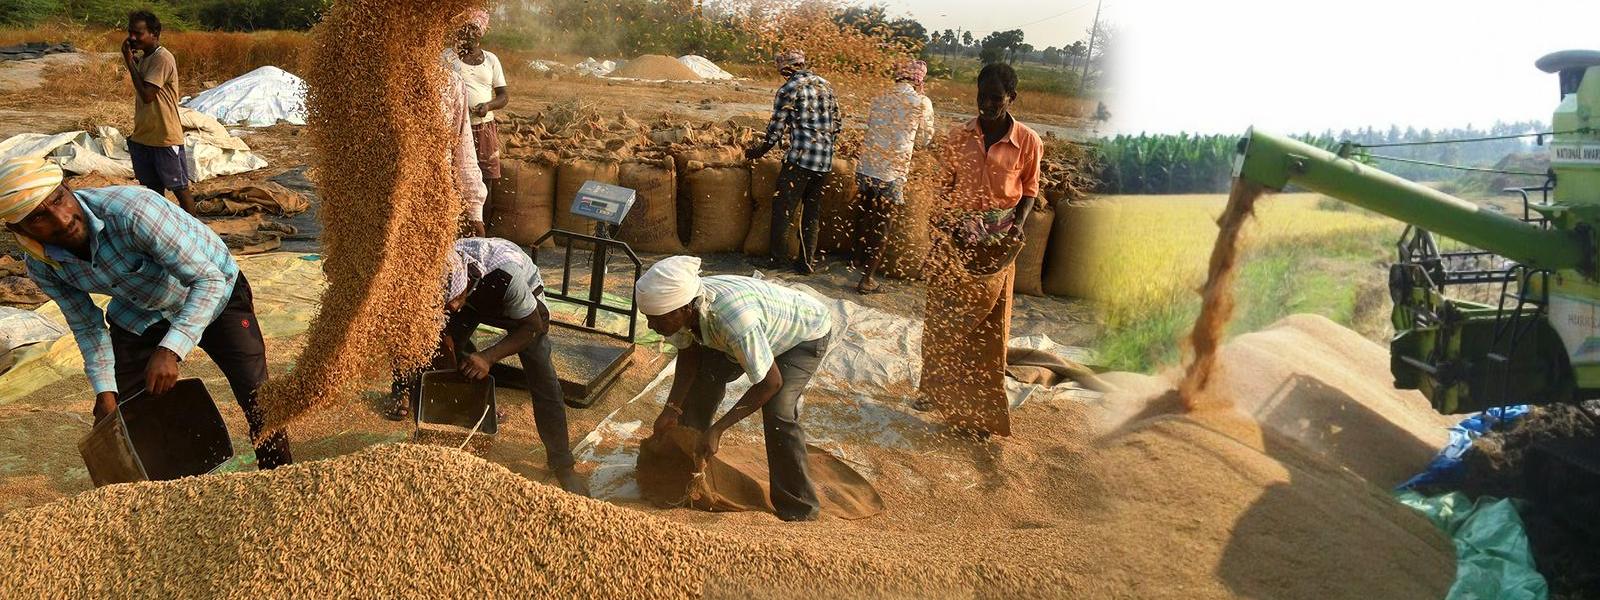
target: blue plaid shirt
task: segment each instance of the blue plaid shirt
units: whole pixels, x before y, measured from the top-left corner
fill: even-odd
[[[46,255],[60,264],[59,269],[31,257],[26,261],[29,274],[45,293],[60,305],[84,358],[86,372],[97,393],[117,391],[113,355],[107,321],[137,334],[164,320],[172,326],[159,345],[184,358],[196,347],[205,329],[217,318],[231,295],[240,270],[224,244],[214,232],[157,193],[142,187],[121,186],[75,191],[90,231],[91,260],[83,261],[65,249],[45,245]],[[91,293],[112,296],[104,314],[90,297]]]
[[[773,114],[769,122],[765,136],[765,144],[775,146],[781,142],[785,131],[790,133],[790,146],[785,157],[785,161],[815,172],[825,173],[831,172],[837,137],[842,129],[838,106],[831,85],[824,79],[807,70],[799,70],[776,92]]]

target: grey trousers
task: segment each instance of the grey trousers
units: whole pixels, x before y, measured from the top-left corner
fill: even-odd
[[[783,382],[779,391],[761,410],[764,436],[770,479],[770,498],[780,518],[790,519],[815,516],[820,507],[808,470],[804,433],[798,418],[799,401],[810,380],[820,365],[829,345],[831,335],[803,343],[777,357],[775,361]],[[695,379],[686,398],[681,424],[703,430],[710,427],[715,410],[725,396],[727,385],[745,373],[738,363],[726,355],[701,346],[698,351],[702,352]]]

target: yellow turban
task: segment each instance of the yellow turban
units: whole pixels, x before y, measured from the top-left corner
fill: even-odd
[[[0,165],[0,222],[14,224],[19,222],[47,199],[62,182],[64,178],[63,170],[53,162],[43,159],[19,159]],[[24,250],[38,259],[53,263],[45,258],[42,245],[30,238],[18,234],[17,240]]]

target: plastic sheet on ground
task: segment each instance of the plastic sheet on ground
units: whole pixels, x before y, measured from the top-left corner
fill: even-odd
[[[1481,498],[1474,503],[1458,492],[1428,498],[1411,490],[1396,493],[1397,500],[1427,516],[1434,524],[1451,537],[1456,549],[1458,565],[1456,579],[1447,597],[1451,600],[1499,599],[1504,600],[1542,600],[1548,597],[1547,582],[1535,567],[1522,521],[1513,502],[1505,499]]]
[[[268,127],[281,121],[296,125],[305,125],[307,114],[305,104],[306,85],[298,76],[273,66],[263,66],[199,94],[185,102],[185,106],[209,115],[226,125],[241,125],[251,127]]]
[[[879,468],[867,450],[873,447],[924,451],[938,446],[944,427],[940,421],[912,409],[920,368],[921,322],[844,300],[828,298],[803,285],[792,285],[829,305],[834,315],[832,346],[802,399],[801,420],[810,444],[823,448],[873,480]],[[575,448],[577,459],[598,463],[590,478],[591,493],[598,499],[632,501],[640,499],[634,473],[639,443],[646,437],[669,392],[677,360],[673,361],[638,395],[603,419]],[[1014,408],[1027,401],[1094,401],[1100,395],[1068,383],[1050,389],[1007,381],[1008,395]],[[728,432],[723,444],[763,444],[759,416],[752,415]],[[723,414],[752,384],[746,376],[731,383],[716,413]],[[950,477],[977,480],[981,475],[968,466],[953,465]],[[1058,346],[1043,336],[1016,339],[1012,342],[1054,348]],[[1083,359],[1083,352],[1074,350],[1071,354]]]
[[[275,253],[235,258],[252,286],[258,323],[264,336],[269,339],[290,337],[306,331],[314,314],[318,298],[325,285],[320,261],[303,260],[299,253]],[[20,348],[13,352],[17,361],[12,368],[0,374],[0,404],[23,398],[64,378],[84,379],[82,358],[73,336],[63,335],[51,341],[38,343]],[[57,304],[51,301],[32,312],[65,330],[66,323]],[[103,309],[109,297],[93,296],[97,303]]]
[[[49,319],[33,311],[7,307],[0,307],[0,374],[5,373],[16,361],[15,351],[20,348],[38,343],[51,342],[67,334],[68,330],[65,325]]]
[[[585,75],[599,77],[604,77],[608,75],[618,67],[617,62],[608,60],[604,61],[598,61],[590,56],[573,67],[581,74]]]
[[[734,75],[724,70],[707,58],[696,55],[686,55],[678,58],[679,61],[705,80],[728,80],[735,79]]]
[[[1450,440],[1420,473],[1398,486],[1397,490],[1408,490],[1425,485],[1446,485],[1457,482],[1463,474],[1463,459],[1473,449],[1473,441],[1498,425],[1512,423],[1529,413],[1528,405],[1516,406],[1493,408],[1466,418],[1450,429]]]
[[[98,173],[117,178],[132,178],[134,174],[126,146],[127,140],[116,128],[101,125],[95,132],[77,131],[55,134],[22,133],[0,141],[0,161],[28,158],[51,158],[68,173],[81,174]],[[243,141],[231,136],[213,119],[206,115],[184,108],[179,113],[185,124],[185,145],[191,181],[203,181],[216,177],[252,171],[268,166],[266,161],[253,153]]]

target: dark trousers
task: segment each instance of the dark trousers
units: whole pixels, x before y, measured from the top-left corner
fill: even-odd
[[[263,337],[253,309],[253,295],[246,277],[240,272],[232,293],[220,315],[204,331],[198,344],[221,370],[246,417],[252,439],[259,438],[265,421],[257,405],[257,389],[269,379]],[[150,326],[143,334],[135,334],[114,324],[109,325],[115,365],[115,375],[120,394],[129,395],[144,390],[147,363],[170,328],[170,322],[162,321]],[[279,430],[255,448],[259,469],[271,469],[292,463],[289,442],[285,432]]]
[[[518,353],[527,380],[537,432],[545,448],[548,466],[553,469],[569,468],[576,464],[570,448],[566,411],[562,389],[551,358],[552,347],[548,335],[541,335]],[[487,318],[468,308],[450,316],[444,332],[452,341],[457,351],[457,365],[465,355],[477,351],[470,337],[481,323],[510,331],[516,328],[515,322],[499,318]],[[416,401],[416,387],[421,381],[413,377],[410,391],[412,402]]]
[[[881,266],[891,215],[896,201],[900,198],[901,191],[898,182],[885,182],[868,176],[857,175],[857,190],[856,230],[862,244],[862,251],[856,258],[867,276],[875,275]]]
[[[808,470],[805,436],[798,418],[799,402],[806,387],[822,361],[829,344],[829,337],[803,343],[777,357],[776,364],[783,381],[780,391],[762,408],[763,429],[770,479],[770,498],[779,516],[789,518],[815,515],[820,507]],[[726,386],[745,373],[739,364],[724,354],[701,346],[696,351],[701,352],[697,373],[686,398],[680,423],[702,430],[710,428],[716,410],[726,393]]]
[[[769,255],[776,260],[783,260],[787,246],[785,242],[794,210],[802,210],[801,258],[807,265],[815,264],[818,241],[820,218],[820,200],[827,174],[813,171],[785,161],[778,177],[771,218],[770,243]]]
[[[164,194],[168,190],[177,191],[187,189],[189,185],[189,174],[187,170],[186,148],[182,145],[171,147],[157,147],[147,146],[128,140],[128,148],[131,162],[136,178],[140,184],[160,194]]]

